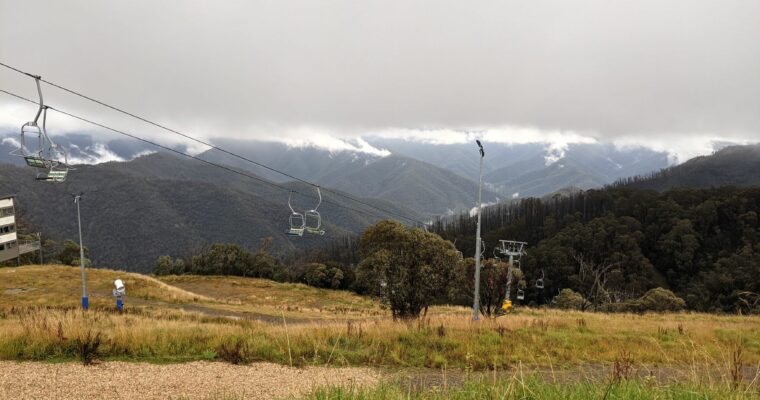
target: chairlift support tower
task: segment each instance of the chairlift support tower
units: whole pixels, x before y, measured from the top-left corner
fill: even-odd
[[[496,251],[501,254],[508,257],[509,261],[508,277],[507,282],[505,296],[505,301],[511,299],[511,285],[513,276],[512,273],[512,266],[517,265],[517,268],[519,268],[521,256],[526,254],[525,247],[527,246],[527,242],[508,240],[500,240]],[[518,291],[518,299],[522,301],[520,294]],[[524,294],[522,296],[524,299]]]

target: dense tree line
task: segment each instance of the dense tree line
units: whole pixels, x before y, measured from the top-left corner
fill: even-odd
[[[260,249],[255,253],[251,253],[235,243],[216,243],[201,249],[188,257],[173,259],[169,256],[160,256],[156,261],[153,272],[157,275],[182,274],[207,275],[228,275],[271,279],[283,281],[291,279],[286,271],[278,261],[268,253],[271,243],[271,238],[266,238],[261,241]]]
[[[202,275],[225,275],[269,279],[281,282],[298,282],[317,287],[334,289],[355,290],[355,268],[349,265],[333,261],[314,262],[284,263],[269,254],[271,238],[266,238],[261,241],[261,247],[253,254],[235,243],[216,243],[201,249],[184,258],[173,258],[167,255],[161,256],[156,260],[153,272],[157,275],[181,275],[185,274]]]
[[[491,257],[500,238],[529,242],[528,253],[522,259],[521,267],[524,277],[520,287],[525,290],[526,303],[548,304],[564,289],[570,289],[584,298],[584,308],[613,309],[606,304],[633,304],[654,288],[666,288],[684,300],[689,309],[701,311],[760,312],[760,257],[758,246],[758,231],[760,223],[760,188],[677,189],[661,193],[653,191],[618,186],[541,199],[531,198],[484,208],[482,213],[483,237],[486,244],[486,257]],[[468,214],[437,220],[430,230],[453,242],[466,257],[474,256],[476,218]],[[317,252],[311,252],[305,259],[320,260],[337,255],[357,255],[357,239],[345,239]],[[470,274],[463,273],[461,286],[471,288]],[[544,289],[537,288],[535,282],[544,275]],[[456,301],[465,305],[466,290]],[[486,261],[486,273],[490,273],[490,264]],[[353,263],[361,257],[348,258]]]
[[[528,253],[521,261],[528,282],[533,282],[544,273],[546,287],[542,290],[528,290],[526,301],[543,302],[565,288],[573,289],[595,304],[626,301],[641,297],[650,289],[660,287],[668,288],[684,299],[689,308],[702,311],[758,312],[760,287],[760,255],[757,242],[760,207],[760,188],[679,189],[661,193],[652,191],[613,187],[601,190],[592,190],[568,196],[545,199],[526,199],[519,202],[488,207],[483,210],[483,238],[490,247],[497,245],[499,238],[527,241],[530,245]],[[475,217],[463,215],[458,217],[436,221],[434,230],[449,240],[456,240],[460,250],[469,255],[474,252]]]

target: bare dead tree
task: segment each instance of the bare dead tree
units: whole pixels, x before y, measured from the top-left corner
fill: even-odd
[[[607,274],[614,266],[614,264],[608,263],[598,263],[586,257],[584,253],[577,253],[574,257],[579,266],[579,270],[578,274],[582,282],[591,282],[590,287],[584,295],[585,300],[583,308],[585,310],[590,306],[596,309],[599,305],[613,302],[613,294],[607,288]]]

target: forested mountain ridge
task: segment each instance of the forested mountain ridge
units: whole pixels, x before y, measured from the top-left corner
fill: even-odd
[[[156,258],[161,255],[183,256],[203,246],[217,242],[237,243],[247,249],[256,250],[262,238],[273,237],[272,250],[279,254],[298,248],[320,245],[331,238],[340,237],[349,232],[357,232],[376,221],[384,213],[329,193],[323,193],[326,202],[319,208],[327,234],[322,237],[289,238],[285,235],[290,211],[287,206],[288,192],[274,187],[263,180],[258,181],[193,160],[184,159],[163,153],[156,153],[130,161],[78,166],[61,185],[34,181],[34,169],[0,164],[0,193],[17,195],[21,216],[28,225],[42,231],[44,236],[58,240],[77,238],[76,213],[71,194],[85,192],[81,203],[84,239],[95,265],[144,272],[151,271]],[[285,185],[307,196],[293,195],[293,204],[296,209],[305,210],[316,206],[316,193],[312,187],[290,183]],[[363,198],[368,203],[413,218],[421,217],[412,211],[387,202]],[[351,209],[342,208],[329,203],[345,205]]]
[[[700,188],[726,186],[755,186],[760,185],[760,144],[754,145],[732,146],[726,147],[710,155],[697,157],[676,166],[670,167],[651,174],[636,176],[618,181],[615,186],[621,186],[662,191],[674,188],[685,187]]]
[[[660,193],[649,190],[622,188],[609,188],[547,199],[525,199],[517,203],[486,207],[483,212],[483,238],[487,245],[487,257],[500,239],[522,240],[530,244],[521,262],[527,278],[526,300],[541,302],[563,288],[572,288],[592,300],[611,303],[639,296],[648,289],[660,286],[669,288],[685,299],[691,309],[707,311],[755,311],[760,304],[760,219],[760,187],[742,188],[724,187],[711,189],[678,189]],[[474,249],[475,218],[463,215],[457,218],[439,221],[433,229],[449,240],[457,240],[457,247],[471,257]],[[531,286],[544,272],[546,288],[541,291]]]

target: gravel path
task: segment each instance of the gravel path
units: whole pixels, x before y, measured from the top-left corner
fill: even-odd
[[[198,362],[165,365],[119,362],[107,362],[87,367],[74,363],[51,364],[47,363],[0,361],[0,399],[220,399],[273,399],[306,393],[315,386],[328,385],[373,385],[381,378],[378,372],[365,368],[335,368],[323,367],[291,368],[271,363],[258,363],[245,366],[237,366],[224,363]]]

